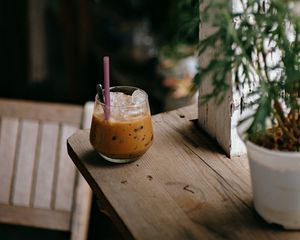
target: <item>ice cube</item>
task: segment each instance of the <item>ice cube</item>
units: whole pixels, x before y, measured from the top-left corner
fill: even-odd
[[[110,95],[110,105],[113,106],[127,106],[131,105],[131,96],[125,94],[121,92],[111,92]]]
[[[143,104],[141,104],[145,102],[147,96],[144,91],[137,90],[135,91],[134,91],[132,95],[127,95],[121,92],[111,92],[110,95],[111,117],[116,120],[120,121],[129,120],[138,117],[142,115],[147,111],[146,106],[148,105]]]
[[[144,92],[140,90],[135,90],[132,94],[132,104],[136,105],[139,104],[143,103],[146,99],[146,95],[145,92]]]
[[[124,113],[126,116],[127,108],[127,107],[132,105],[131,99],[131,95],[127,95],[121,92],[111,92],[110,95],[110,105],[111,117],[115,119],[116,120],[125,120],[124,117]]]

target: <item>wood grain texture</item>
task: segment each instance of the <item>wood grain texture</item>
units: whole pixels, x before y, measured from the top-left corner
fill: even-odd
[[[20,143],[16,160],[15,182],[14,182],[13,190],[12,201],[14,205],[25,206],[30,206],[31,193],[32,189],[33,175],[34,170],[35,160],[38,138],[38,122],[30,120],[22,120],[21,124]]]
[[[89,186],[76,170],[74,165],[67,155],[66,144],[66,139],[82,125],[83,117],[89,123],[91,116],[92,108],[83,116],[83,108],[79,106],[60,104],[55,104],[25,101],[0,99],[0,178],[1,182],[0,191],[0,222],[53,229],[71,231],[72,239],[83,240],[87,237],[91,199],[91,191]]]
[[[72,207],[74,192],[75,180],[76,170],[74,164],[70,161],[65,145],[68,137],[74,133],[77,129],[74,127],[69,125],[63,124],[61,132],[61,136],[59,144],[60,147],[58,155],[58,167],[55,197],[55,204],[54,209],[60,210],[71,211]]]
[[[57,147],[59,128],[59,124],[51,122],[41,122],[41,128],[40,147],[38,152],[37,161],[37,168],[36,179],[34,189],[34,194],[33,205],[34,207],[50,209],[51,207],[51,203],[53,188],[55,166],[57,155],[57,151],[58,145]]]
[[[44,121],[51,121],[69,123],[77,127],[81,125],[82,119],[82,107],[75,105],[68,104],[48,103],[39,102],[38,105],[36,102],[30,101],[18,100],[0,99],[0,116],[5,116],[9,117],[9,116],[35,120]]]
[[[0,204],[0,222],[11,224],[15,224],[20,225],[37,227],[57,230],[61,230],[68,231],[70,228],[70,213],[63,211],[52,211],[44,209],[39,209],[37,208],[33,210],[32,208],[11,206]]]
[[[17,138],[19,122],[17,118],[7,117],[1,117],[0,134],[0,179],[1,183],[0,192],[0,203],[9,203],[12,181],[13,183],[13,172],[15,160],[16,147],[17,143]]]
[[[82,129],[85,129],[90,128],[91,124],[92,117],[94,108],[94,102],[88,102],[84,105],[84,109],[82,125]]]
[[[237,120],[240,116],[238,109],[239,101],[239,96],[234,95],[231,88],[232,84],[232,74],[228,74],[226,79],[230,87],[226,93],[222,102],[218,104],[213,100],[203,104],[202,97],[205,95],[212,92],[212,77],[208,76],[203,80],[199,90],[198,117],[198,122],[205,131],[210,134],[211,137],[215,138],[218,143],[224,150],[228,156],[232,156],[246,153],[245,148],[239,146],[243,145],[236,134],[236,126]],[[206,22],[199,25],[199,37],[200,41],[204,39],[216,31],[216,29],[209,23]],[[207,49],[199,58],[199,63],[201,67],[207,66],[218,49],[216,48]],[[228,6],[232,6],[236,7],[240,1],[231,0],[233,1],[228,1]],[[210,0],[204,0],[200,6],[200,10],[203,10]],[[214,14],[213,10],[210,10],[212,15]]]
[[[92,197],[92,192],[88,184],[81,174],[79,172],[78,175],[75,194],[75,200],[74,202],[72,214],[73,214],[71,225],[71,240],[82,240],[87,239],[88,233],[88,226],[90,213]]]
[[[287,232],[278,227],[266,224],[255,212],[252,206],[252,200],[247,158],[243,156],[229,159],[204,132],[198,129],[192,119],[196,119],[196,105],[157,115],[153,117],[154,129],[154,143],[147,153],[137,161],[130,164],[112,164],[105,161],[93,150],[88,140],[89,130],[81,130],[68,139],[68,150],[70,155],[77,167],[87,180],[100,201],[101,205],[119,227],[125,238],[146,239],[225,239],[231,240],[246,239],[258,239],[295,240],[300,238],[300,232]]]
[[[71,229],[71,240],[82,240],[87,239],[88,233],[88,227],[91,206],[92,198],[92,192],[90,187],[86,181],[79,172],[77,175],[77,182],[75,192],[74,202],[72,212],[73,218],[72,216]],[[88,102],[84,105],[83,114],[82,127],[83,129],[90,128],[93,111],[94,106],[94,102]]]

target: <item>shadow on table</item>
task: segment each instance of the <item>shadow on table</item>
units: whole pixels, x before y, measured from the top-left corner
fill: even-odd
[[[233,195],[231,200],[230,197],[222,204],[217,207],[210,207],[208,202],[205,208],[199,208],[192,213],[188,213],[191,220],[202,227],[204,227],[209,234],[214,236],[218,239],[242,239],[242,236],[253,236],[248,238],[250,239],[255,238],[260,239],[260,237],[264,238],[264,239],[268,236],[280,235],[280,233],[288,234],[287,233],[293,234],[293,231],[288,232],[284,230],[282,226],[275,224],[269,224],[260,217],[254,209],[253,204],[250,199],[248,201],[241,199],[237,200]]]
[[[104,168],[119,168],[123,166],[131,163],[132,162],[126,163],[116,163],[110,162],[106,160],[97,153],[96,151],[91,149],[91,150],[84,153],[85,154],[81,156],[81,159],[84,159],[84,162],[89,165],[92,166]]]

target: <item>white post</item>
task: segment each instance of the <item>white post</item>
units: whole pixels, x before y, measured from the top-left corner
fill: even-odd
[[[237,122],[240,115],[240,104],[241,100],[239,96],[234,95],[232,89],[228,91],[222,103],[217,105],[213,100],[205,104],[201,104],[201,96],[211,91],[211,86],[209,81],[204,81],[199,90],[198,113],[198,122],[203,129],[216,140],[219,144],[224,150],[228,156],[232,156],[241,154],[245,153],[245,149],[244,145],[239,138],[237,134],[236,127]],[[200,24],[199,36],[200,40],[211,34],[215,30],[207,24]],[[199,59],[199,64],[203,66],[203,65],[207,64],[209,59],[212,55],[213,51],[217,51],[217,49],[211,49],[210,51],[206,51]],[[241,6],[239,4],[240,0],[233,0],[227,4],[232,4],[232,10],[236,11],[240,10]],[[228,81],[231,85],[232,81],[232,76],[230,73],[228,76]],[[205,0],[202,6],[200,5],[201,10],[209,0]]]
[[[200,100],[203,95],[210,92],[211,86],[209,81],[205,81],[201,86],[199,90],[198,119],[199,124],[214,138],[215,138],[220,145],[225,151],[228,156],[238,155],[246,152],[244,145],[237,135],[236,127],[238,120],[242,114],[240,106],[242,102],[241,97],[237,94],[233,94],[233,89],[229,90],[223,102],[219,106],[212,101],[206,104],[202,105]],[[199,36],[200,40],[211,34],[214,30],[209,24],[200,24]],[[246,4],[247,0],[231,0],[228,4],[231,4],[233,13],[242,11],[242,6],[241,1],[245,2]],[[217,49],[211,49],[200,57],[199,61],[200,65],[205,66],[212,55],[213,51],[217,51]],[[291,8],[296,14],[300,14],[300,3],[297,1],[290,1],[289,3]],[[272,61],[279,61],[280,56],[275,54],[272,58]],[[232,83],[232,75],[228,74],[228,83]],[[200,10],[209,0],[204,0],[203,6],[200,6]],[[288,32],[289,35],[293,35],[293,32]],[[246,93],[248,89],[244,89]]]

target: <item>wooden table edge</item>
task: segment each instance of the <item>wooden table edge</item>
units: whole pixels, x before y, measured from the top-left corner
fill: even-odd
[[[98,202],[99,211],[101,212],[110,218],[110,219],[115,225],[118,230],[124,239],[134,239],[133,235],[132,234],[124,222],[117,213],[111,205],[105,195],[101,189],[80,161],[78,156],[73,149],[70,143],[75,137],[75,136],[81,132],[85,132],[90,130],[88,129],[84,129],[86,130],[80,130],[75,133],[68,138],[67,141],[67,150],[69,155],[73,162],[76,166],[79,171],[86,180],[93,190],[97,187],[98,191],[93,191],[93,193],[97,192],[98,197],[97,195],[96,197]]]

